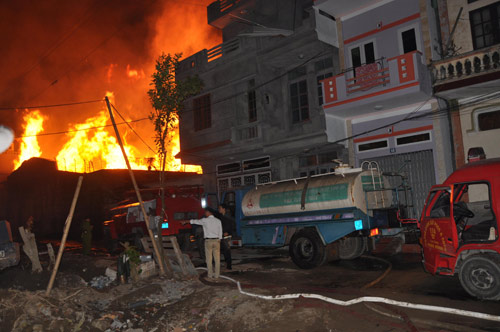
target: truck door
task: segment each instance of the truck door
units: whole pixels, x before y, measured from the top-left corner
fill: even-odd
[[[455,255],[458,244],[458,239],[456,226],[453,217],[452,200],[453,194],[453,188],[449,186],[433,186],[426,201],[422,214],[420,226],[421,232],[421,243],[423,247],[423,251],[425,264],[424,265],[427,271],[434,274],[452,274],[454,269],[455,261]]]

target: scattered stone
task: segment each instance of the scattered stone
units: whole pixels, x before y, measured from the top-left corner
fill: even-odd
[[[89,283],[90,286],[95,288],[98,289],[102,289],[107,287],[117,278],[113,279],[107,276],[96,276],[98,277],[94,277]]]
[[[120,329],[126,325],[126,323],[124,323],[118,320],[119,319],[114,319],[110,326],[111,329]]]

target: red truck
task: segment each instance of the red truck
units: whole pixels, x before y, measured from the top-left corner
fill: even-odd
[[[165,211],[162,210],[161,198],[144,201],[145,208],[150,217],[151,228],[155,229],[159,219],[161,223],[162,236],[170,236],[175,235],[182,249],[185,250],[189,248],[192,240],[192,227],[190,224],[182,225],[181,221],[202,218],[204,211],[201,205],[201,198],[203,194],[203,188],[198,186],[186,186],[182,187],[169,187],[165,189]],[[108,249],[113,250],[117,248],[118,241],[129,241],[139,248],[141,247],[140,239],[144,236],[148,234],[145,222],[138,202],[124,204],[114,207],[110,210],[112,216],[110,220],[104,222],[104,229],[105,235],[108,241]]]
[[[479,161],[468,164],[452,173],[443,184],[432,187],[425,204],[419,224],[421,235],[420,241],[423,248],[424,267],[427,272],[436,275],[445,275],[452,276],[457,274],[463,288],[471,295],[481,299],[500,300],[500,251],[499,228],[500,206],[500,158]]]

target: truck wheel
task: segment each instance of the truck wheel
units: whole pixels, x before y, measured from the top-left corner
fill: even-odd
[[[471,295],[480,299],[489,300],[500,300],[500,256],[492,254],[484,254],[480,255],[474,255],[465,260],[459,271],[459,279],[463,288]]]
[[[352,260],[357,258],[361,256],[365,252],[366,248],[366,239],[363,237],[347,237],[340,240],[339,243],[339,258],[343,260]]]
[[[192,250],[192,245],[190,239],[190,234],[188,233],[180,233],[182,234],[178,234],[177,237],[180,248],[183,252],[190,251]]]
[[[325,247],[316,231],[309,229],[305,229],[295,233],[290,242],[289,249],[290,255],[294,263],[299,267],[303,269],[310,269],[319,266],[325,262]]]

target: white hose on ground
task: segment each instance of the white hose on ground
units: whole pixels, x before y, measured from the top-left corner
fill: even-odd
[[[331,298],[317,294],[305,293],[299,293],[268,296],[270,295],[262,295],[248,292],[243,290],[239,281],[226,276],[221,275],[220,277],[233,282],[236,283],[238,290],[241,294],[266,300],[277,300],[296,299],[300,297],[322,300],[328,303],[343,306],[350,306],[356,304],[365,302],[378,303],[384,303],[401,307],[419,310],[424,310],[444,313],[457,315],[493,321],[500,322],[500,316],[452,308],[429,305],[409,303],[411,302],[398,301],[381,297],[365,296],[345,301]],[[207,270],[206,268],[198,267],[199,270]]]

